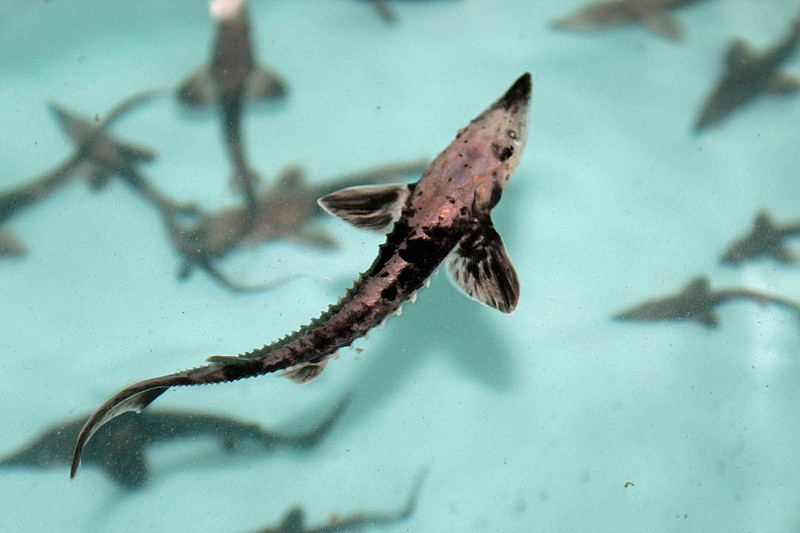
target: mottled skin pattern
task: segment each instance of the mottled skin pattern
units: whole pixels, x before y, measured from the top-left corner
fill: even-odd
[[[582,8],[553,22],[553,27],[574,31],[594,31],[616,26],[646,22],[648,18],[659,16],[670,10],[678,8],[694,3],[700,0],[615,0],[595,3]],[[680,28],[669,29],[673,34],[664,35],[673,38],[680,37]]]
[[[292,435],[268,430],[257,424],[206,413],[171,411],[155,411],[136,416],[127,414],[115,419],[99,431],[85,450],[83,462],[99,467],[124,489],[137,489],[145,486],[150,472],[146,454],[150,447],[172,441],[192,441],[206,437],[217,440],[227,452],[234,452],[247,445],[253,445],[264,450],[271,451],[280,445],[303,449],[313,447],[327,433],[348,403],[347,399],[338,403],[334,410],[326,419],[306,433]],[[34,468],[43,469],[65,468],[71,463],[75,440],[89,416],[83,416],[66,422],[45,431],[30,444],[0,461],[0,467]]]
[[[294,507],[285,515],[281,523],[276,526],[268,527],[258,530],[252,533],[341,533],[353,531],[362,531],[365,527],[386,526],[396,524],[410,517],[414,510],[423,477],[421,474],[417,479],[407,502],[403,508],[393,513],[359,513],[342,518],[332,518],[329,523],[314,527],[310,527],[305,524],[305,514],[301,507]]]
[[[758,257],[769,257],[781,263],[794,263],[796,259],[784,244],[787,239],[800,236],[800,223],[777,225],[767,213],[762,211],[757,215],[750,233],[736,240],[721,257],[721,262],[726,264],[737,265]]]
[[[191,272],[193,266],[198,266],[229,289],[235,291],[263,290],[273,287],[274,283],[255,286],[246,286],[233,282],[218,270],[216,263],[235,249],[281,239],[319,247],[328,248],[335,246],[335,240],[318,228],[314,228],[311,224],[323,212],[316,200],[342,188],[397,180],[413,174],[420,175],[425,168],[425,162],[419,161],[406,164],[389,165],[315,184],[308,183],[300,167],[289,167],[278,176],[274,184],[257,197],[255,214],[248,227],[247,216],[248,208],[244,205],[238,205],[213,214],[203,214],[198,224],[191,226],[182,225],[172,218],[167,219],[169,232],[174,248],[183,256],[182,277],[187,277]]]
[[[770,304],[775,304],[796,312],[800,311],[799,305],[786,299],[747,289],[727,289],[711,291],[708,278],[702,276],[694,279],[678,294],[649,300],[642,304],[613,316],[616,320],[642,321],[693,320],[708,327],[716,327],[720,320],[714,311],[717,306],[733,300],[749,300],[757,302],[763,305]]]
[[[781,65],[787,61],[796,49],[800,40],[800,18],[793,22],[791,30],[785,39],[763,54],[756,54],[744,40],[734,41],[727,54],[727,68],[703,106],[701,113],[695,125],[695,131],[699,131],[719,122],[728,116],[737,108],[751,101],[761,94],[767,92],[778,94],[787,94],[800,91],[800,83],[795,79],[784,77],[780,70]]]
[[[79,166],[92,158],[95,142],[107,136],[106,130],[121,117],[131,110],[159,93],[159,91],[146,91],[132,96],[124,100],[114,107],[111,111],[76,143],[77,147],[74,154],[53,169],[45,173],[9,190],[0,192],[0,225],[4,223],[23,210],[36,204],[48,197],[61,186],[65,184]],[[23,251],[22,246],[9,233],[4,233],[5,253],[0,255],[20,255]]]
[[[236,357],[212,357],[205,366],[139,382],[114,395],[90,418],[78,439],[71,474],[77,472],[83,447],[96,429],[109,420],[126,411],[140,411],[171,387],[228,382],[270,373],[302,365],[323,363],[341,348],[346,347],[381,323],[414,295],[462,240],[471,240],[477,232],[487,233],[502,246],[490,220],[491,211],[500,199],[503,189],[519,162],[527,140],[528,118],[532,85],[530,74],[525,74],[496,102],[458,133],[456,138],[430,165],[405,201],[401,216],[381,247],[377,258],[340,300],[307,326],[271,344]],[[503,310],[510,312],[516,307],[516,299]]]

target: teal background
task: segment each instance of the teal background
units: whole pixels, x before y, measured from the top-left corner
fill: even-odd
[[[719,266],[717,258],[733,238],[747,231],[758,208],[768,208],[778,221],[800,219],[800,97],[763,97],[702,136],[690,132],[700,106],[721,71],[725,51],[733,36],[744,36],[763,49],[784,36],[800,5],[790,0],[710,0],[676,12],[688,31],[683,42],[669,42],[635,26],[588,36],[553,31],[548,22],[582,5],[583,1],[487,0],[393,2],[401,23],[388,27],[364,1],[262,0],[250,4],[257,57],[284,75],[292,91],[284,104],[253,106],[245,118],[247,153],[267,183],[289,164],[300,162],[313,182],[388,162],[435,156],[455,134],[525,71],[533,73],[534,91],[527,151],[493,217],[521,277],[522,301],[516,315],[504,316],[462,296],[440,273],[404,313],[332,362],[319,380],[301,388],[276,375],[220,386],[173,390],[156,402],[159,407],[202,409],[297,431],[320,419],[348,391],[354,401],[327,439],[309,454],[289,451],[229,457],[207,442],[170,444],[153,450],[151,484],[133,495],[120,490],[97,470],[83,468],[72,482],[66,472],[7,471],[0,473],[0,513],[3,531],[148,531],[243,532],[274,523],[295,503],[305,507],[311,525],[358,511],[389,511],[402,505],[419,469],[430,468],[413,517],[383,531],[504,532],[800,532],[799,321],[783,310],[744,303],[722,307],[717,331],[689,323],[631,324],[611,322],[610,315],[648,298],[676,291],[697,274],[709,274],[713,287],[749,286],[800,300],[800,269],[762,261],[735,268]],[[27,258],[0,262],[0,450],[11,451],[61,419],[89,412],[128,383],[198,365],[210,354],[234,354],[271,342],[324,310],[370,264],[382,239],[330,218],[323,223],[342,243],[331,253],[279,242],[234,254],[222,266],[237,280],[258,282],[296,271],[305,276],[264,295],[232,295],[198,272],[187,283],[175,280],[179,262],[154,211],[118,181],[98,195],[77,180],[44,204],[14,219],[6,226],[28,246]],[[3,2],[0,9],[0,187],[10,187],[50,168],[73,152],[44,105],[51,99],[93,117],[138,90],[177,84],[207,58],[214,28],[203,0]],[[192,116],[163,98],[122,119],[113,129],[117,136],[158,150],[158,160],[142,169],[155,184],[177,198],[194,199],[210,210],[238,201],[228,184],[230,170],[213,111]],[[785,68],[800,74],[800,53]]]

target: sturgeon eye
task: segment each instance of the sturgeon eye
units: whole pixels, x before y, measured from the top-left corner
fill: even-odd
[[[508,129],[507,132],[508,137],[514,140],[517,140],[518,138],[516,131],[512,130],[514,129]]]
[[[500,146],[494,143],[493,148],[494,154],[500,162],[504,162],[512,156],[514,152],[514,146]]]

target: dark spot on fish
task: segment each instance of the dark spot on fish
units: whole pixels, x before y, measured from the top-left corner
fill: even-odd
[[[490,207],[495,207],[500,200],[502,193],[502,188],[499,184],[495,183],[491,193],[490,202]]]
[[[398,250],[400,257],[404,260],[410,263],[422,265],[434,259],[438,256],[437,252],[440,246],[437,242],[432,241],[430,238],[410,238],[406,243],[406,247]]]
[[[394,254],[402,242],[407,238],[411,231],[405,218],[401,218],[395,225],[392,231],[389,235],[385,244],[381,246],[379,254],[374,263],[372,268],[388,264],[387,263]]]
[[[393,301],[396,299],[398,291],[396,285],[391,285],[386,287],[381,291],[381,295],[385,300],[389,301]]]
[[[492,145],[494,154],[500,162],[504,162],[512,156],[514,152],[514,146],[502,146],[495,144]]]
[[[412,264],[408,264],[397,274],[397,285],[402,292],[407,294],[412,292],[421,286],[425,276],[423,270],[416,265]]]

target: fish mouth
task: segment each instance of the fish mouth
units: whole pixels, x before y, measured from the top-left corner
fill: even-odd
[[[516,112],[521,107],[527,106],[530,101],[532,90],[532,78],[530,73],[528,72],[519,77],[500,99],[496,103],[493,108],[501,108],[511,112]]]

